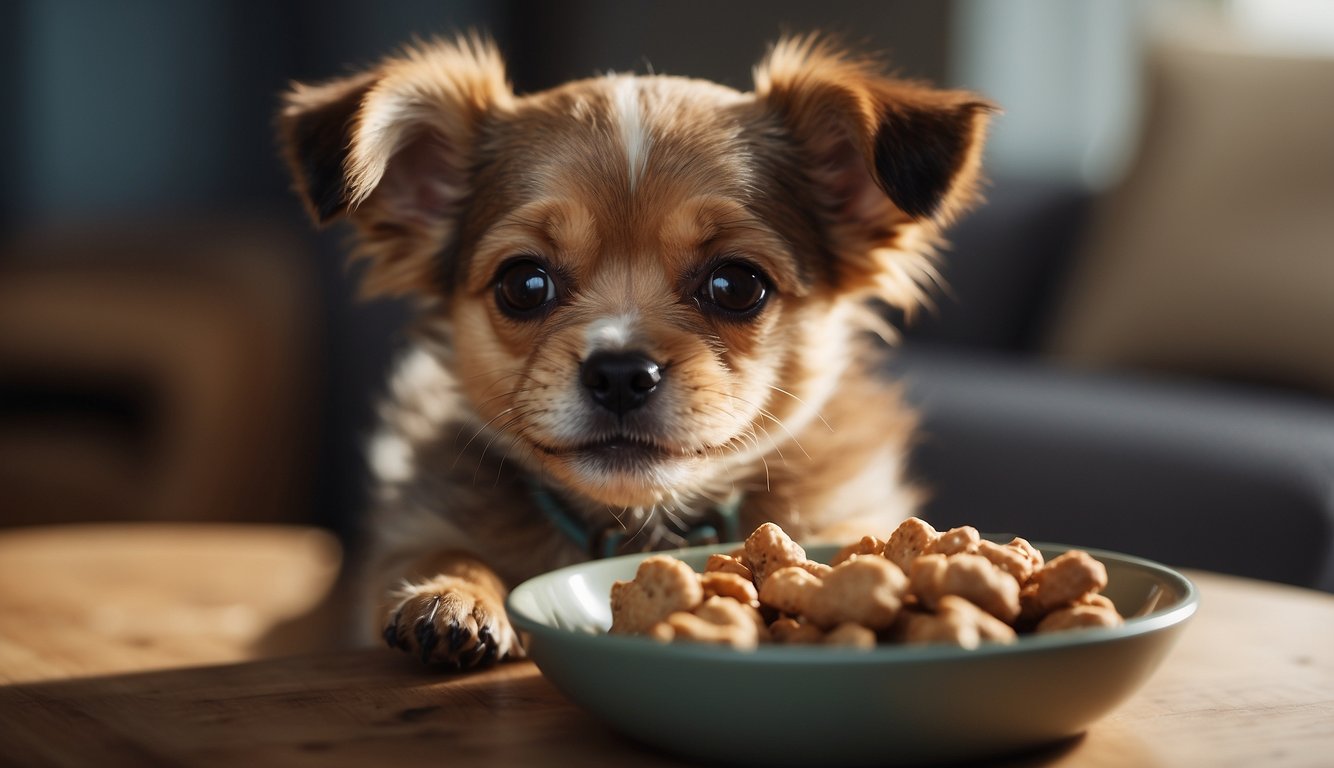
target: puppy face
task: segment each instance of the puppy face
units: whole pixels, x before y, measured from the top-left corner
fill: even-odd
[[[848,343],[871,296],[910,309],[931,276],[928,246],[940,223],[972,200],[987,105],[967,94],[937,91],[885,78],[874,63],[845,54],[813,37],[779,43],[758,70],[755,92],[743,93],[701,81],[662,77],[607,76],[520,98],[510,92],[494,49],[473,39],[414,50],[361,77],[292,92],[282,121],[298,186],[321,221],[349,214],[361,233],[370,293],[417,294],[430,321],[448,326],[459,389],[480,420],[534,470],[587,497],[614,506],[645,507],[716,490],[810,425],[849,367]]]
[[[776,182],[762,166],[752,133],[761,129],[753,104],[731,90],[681,80],[610,77],[575,84],[519,103],[508,118],[488,131],[487,171],[477,177],[476,200],[462,237],[449,306],[460,370],[478,373],[463,385],[481,415],[515,436],[555,480],[610,504],[641,507],[660,502],[675,488],[695,489],[724,474],[726,465],[750,451],[791,414],[796,401],[771,402],[791,351],[802,346],[794,325],[815,279],[781,229],[802,215],[795,201],[757,191]]]

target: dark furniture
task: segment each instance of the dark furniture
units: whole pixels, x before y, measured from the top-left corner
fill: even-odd
[[[890,366],[923,416],[922,436],[910,463],[910,475],[933,491],[924,515],[939,527],[969,523],[988,531],[1015,531],[1030,538],[1124,551],[1182,566],[1204,568],[1334,591],[1334,405],[1318,395],[1238,383],[1124,370],[1091,372],[1062,366],[1043,355],[1043,338],[1072,260],[1077,257],[1094,198],[1078,189],[1031,182],[1001,181],[989,192],[990,202],[955,229],[944,270],[953,295],[941,298],[938,311],[907,327],[906,339]]]

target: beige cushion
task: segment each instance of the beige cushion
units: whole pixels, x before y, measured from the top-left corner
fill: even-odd
[[[1075,265],[1069,289],[1052,322],[1047,351],[1058,358],[1091,365],[1141,368],[1281,384],[1334,396],[1334,59],[1276,58],[1178,47],[1159,49],[1151,59],[1153,97],[1140,156],[1125,183],[1100,205],[1086,248]]]

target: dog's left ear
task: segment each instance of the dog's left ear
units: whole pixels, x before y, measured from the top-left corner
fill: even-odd
[[[371,262],[361,281],[363,295],[433,295],[440,271],[436,262],[454,239],[459,207],[469,191],[479,125],[486,116],[509,106],[513,97],[499,53],[489,41],[474,36],[422,44],[387,59],[370,71],[321,85],[294,84],[279,115],[280,138],[296,188],[314,220],[322,225],[345,216],[355,224],[361,239],[356,254]]]
[[[929,270],[929,263],[912,264],[893,257],[920,254],[944,225],[977,201],[984,134],[994,106],[972,93],[939,89],[887,76],[878,61],[850,54],[825,38],[810,36],[781,40],[755,70],[755,94],[760,104],[773,112],[805,150],[809,173],[837,250],[844,250],[838,270],[845,283],[880,283],[879,295],[896,305],[907,306],[922,298],[913,270]]]

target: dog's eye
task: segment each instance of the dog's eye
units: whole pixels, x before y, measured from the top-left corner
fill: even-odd
[[[767,280],[759,270],[747,264],[739,262],[728,262],[715,268],[699,291],[700,297],[717,308],[731,314],[748,315],[758,311],[768,296]]]
[[[545,269],[533,261],[524,260],[513,263],[504,268],[497,279],[496,292],[498,305],[509,314],[521,317],[532,314],[556,298],[555,282]]]

